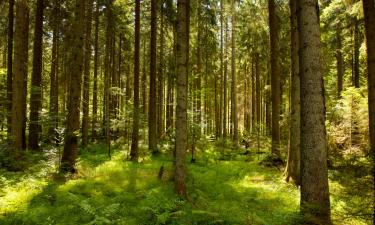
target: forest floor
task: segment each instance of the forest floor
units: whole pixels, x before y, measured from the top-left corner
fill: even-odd
[[[211,143],[203,153],[198,154],[196,164],[188,163],[188,174],[187,179],[188,200],[181,200],[173,193],[172,165],[171,154],[164,154],[157,157],[145,157],[142,162],[137,164],[126,160],[124,148],[128,146],[116,145],[110,160],[105,145],[97,144],[81,150],[78,165],[78,173],[67,177],[56,175],[59,154],[59,149],[50,149],[41,154],[31,154],[33,164],[25,172],[7,172],[0,169],[0,224],[65,224],[69,225],[94,224],[247,224],[258,224],[281,225],[297,224],[302,220],[299,216],[299,189],[283,181],[283,169],[259,166],[259,156],[254,155],[251,160],[245,155],[237,154],[226,160],[215,160],[220,150]],[[337,180],[331,179],[330,186],[333,215],[336,224],[355,225],[366,224],[366,221],[354,218],[343,220],[344,210],[348,206],[347,201],[335,196],[344,188]],[[158,179],[161,166],[163,171],[162,178]]]

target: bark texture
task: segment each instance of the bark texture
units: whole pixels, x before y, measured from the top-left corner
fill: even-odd
[[[25,107],[26,103],[26,96],[24,92],[26,91],[28,64],[28,48],[29,26],[29,8],[27,0],[21,0],[16,2],[16,15],[15,22],[14,45],[14,60],[13,71],[14,75],[12,85],[12,104],[11,131],[12,145],[14,153],[12,154],[16,160],[21,158],[24,147],[24,137],[26,117],[26,111]]]
[[[70,46],[68,54],[68,62],[67,71],[70,76],[71,83],[70,84],[68,106],[68,112],[66,120],[66,125],[64,149],[61,161],[60,171],[65,172],[75,172],[75,166],[78,150],[78,135],[80,127],[80,114],[81,92],[83,65],[84,47],[84,34],[85,10],[86,0],[76,0],[75,4],[74,17],[72,23],[72,36],[70,42]]]
[[[43,22],[44,4],[44,0],[37,0],[36,6],[35,25],[34,37],[33,52],[33,62],[32,79],[30,99],[30,117],[28,143],[28,147],[33,150],[39,150],[39,137],[42,130],[39,122],[40,112],[42,105],[42,92],[41,88],[42,75],[43,37]]]
[[[11,121],[12,101],[12,92],[13,62],[13,46],[14,24],[14,0],[9,0],[8,17],[8,21],[7,42],[7,130],[8,136],[11,140]]]
[[[189,0],[178,0],[177,5],[177,18],[178,22],[177,29],[177,78],[177,96],[176,119],[176,130],[175,163],[175,172],[174,183],[176,194],[183,198],[186,197],[186,186],[185,182],[186,176],[186,164],[185,166],[188,133],[187,132],[187,109],[188,101],[187,97],[188,91],[188,67],[189,45],[189,16],[190,4]]]
[[[289,140],[288,159],[285,174],[285,178],[288,183],[291,180],[294,184],[299,185],[300,183],[300,88],[299,65],[299,58],[298,54],[299,44],[298,32],[297,17],[297,0],[289,0],[290,11],[291,15],[290,19],[291,31],[291,79],[290,102],[290,115],[289,136]]]
[[[140,58],[140,54],[139,56],[140,50],[140,0],[136,0],[135,3],[135,36],[134,59],[134,102],[133,125],[132,140],[130,156],[132,161],[137,161],[138,159],[138,150],[139,128],[139,86]]]
[[[279,54],[279,40],[280,24],[280,20],[278,16],[276,7],[275,0],[268,0],[269,17],[270,35],[270,54],[271,76],[271,87],[272,109],[272,153],[278,155],[280,154],[279,150],[280,146],[280,127],[279,123],[280,117],[280,77]]]
[[[327,150],[325,120],[325,113],[324,90],[323,75],[321,67],[321,55],[320,51],[321,47],[318,2],[317,0],[299,0],[299,13],[298,17],[300,57],[301,110],[301,211],[307,223],[312,224],[331,224],[330,215],[330,205],[328,181],[327,160]]]

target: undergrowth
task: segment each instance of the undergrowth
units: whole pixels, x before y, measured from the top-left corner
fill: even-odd
[[[270,168],[259,165],[258,157],[253,157],[250,161],[248,156],[239,153],[229,157],[232,160],[222,160],[222,149],[214,144],[204,143],[205,149],[201,148],[197,158],[197,162],[193,164],[188,163],[188,178],[187,182],[188,198],[184,200],[179,199],[173,192],[172,160],[171,153],[167,151],[157,157],[146,156],[141,163],[136,164],[126,160],[126,145],[117,145],[110,160],[105,145],[96,144],[80,151],[80,155],[78,163],[78,173],[67,177],[56,175],[58,163],[59,150],[55,148],[47,150],[42,154],[34,156],[34,164],[23,172],[12,172],[0,171],[0,224],[64,224],[71,225],[96,224],[238,224],[249,224],[289,225],[302,223],[299,214],[299,189],[284,182],[279,168]],[[158,175],[161,165],[165,169],[162,178],[158,180]],[[350,220],[347,224],[366,224],[359,220]],[[334,182],[332,190],[337,191],[340,186],[339,182]],[[230,155],[231,150],[225,149],[226,155]],[[343,219],[337,216],[336,219]]]

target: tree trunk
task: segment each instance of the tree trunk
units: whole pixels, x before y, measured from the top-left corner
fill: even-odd
[[[9,141],[11,139],[11,135],[12,105],[12,92],[13,62],[13,50],[14,18],[14,0],[9,0],[8,22],[7,44],[7,129],[8,137]]]
[[[19,160],[22,155],[21,151],[24,149],[23,142],[24,134],[25,130],[26,112],[25,113],[26,97],[25,92],[27,88],[26,84],[27,80],[28,62],[28,47],[29,25],[29,9],[27,0],[21,0],[16,2],[16,11],[14,41],[14,66],[13,71],[14,75],[12,85],[12,104],[11,131],[13,151],[14,160]]]
[[[298,25],[299,29],[300,65],[300,80],[301,116],[301,211],[308,223],[315,224],[331,224],[330,215],[330,205],[328,181],[327,160],[327,150],[325,120],[325,109],[324,90],[323,75],[321,67],[321,48],[318,4],[318,0],[299,0],[299,6]]]
[[[260,78],[259,59],[259,53],[256,52],[255,55],[255,65],[256,89],[256,129],[258,133],[260,129],[261,119],[261,86],[260,88],[261,83]]]
[[[55,0],[53,4],[54,4],[53,9],[53,30],[52,51],[51,53],[52,57],[51,61],[50,84],[50,91],[49,98],[50,102],[49,107],[49,121],[50,123],[48,132],[49,134],[50,142],[54,142],[57,143],[58,138],[58,134],[56,130],[58,127],[58,107],[59,109],[58,100],[58,94],[59,87],[58,83],[59,81],[58,77],[59,71],[59,36],[58,38],[59,32],[60,20],[59,16],[60,11],[59,7],[59,0]]]
[[[227,93],[228,93],[227,89],[228,89],[227,85],[228,79],[228,23],[227,18],[225,22],[226,27],[225,32],[225,52],[224,71],[224,86],[223,91],[224,101],[223,123],[223,138],[226,138],[227,136],[227,127],[228,103],[228,99]]]
[[[291,16],[290,18],[291,34],[291,79],[290,102],[290,117],[289,136],[289,140],[288,159],[285,174],[285,178],[287,182],[291,179],[294,184],[299,185],[300,183],[300,88],[299,65],[299,57],[298,53],[299,45],[298,35],[297,12],[297,0],[289,0],[289,4]]]
[[[232,78],[231,87],[231,119],[233,135],[233,141],[235,145],[237,144],[238,140],[238,126],[237,105],[237,91],[236,70],[236,19],[236,12],[235,5],[236,0],[232,0],[232,38],[232,44],[232,48],[231,69]]]
[[[340,25],[337,26],[339,26],[336,31],[336,51],[337,69],[337,90],[338,98],[341,98],[341,94],[343,87],[343,80],[344,70],[343,65],[342,46],[342,30]]]
[[[158,76],[158,98],[157,123],[157,128],[158,138],[161,138],[165,131],[164,114],[164,13],[163,8],[164,10],[163,4],[160,4],[161,13],[160,14],[160,37],[159,35],[160,42],[159,63],[158,72],[157,76]]]
[[[84,34],[85,10],[85,0],[76,0],[75,5],[75,13],[72,24],[72,36],[70,42],[70,47],[68,52],[69,62],[67,70],[71,80],[69,92],[68,111],[66,121],[66,125],[64,149],[60,167],[60,171],[65,172],[75,172],[75,164],[78,151],[77,147],[78,143],[78,134],[80,127],[80,122],[79,124],[80,116],[81,92],[83,65]]]
[[[189,22],[190,0],[178,0],[177,5],[177,18],[178,22],[177,29],[177,66],[178,70],[177,79],[177,97],[176,120],[175,167],[175,174],[174,181],[176,193],[182,198],[186,198],[186,186],[185,182],[186,174],[186,169],[185,160],[186,156],[188,132],[187,131],[187,107],[188,95],[187,97],[188,89],[188,69],[189,47]]]
[[[368,96],[369,118],[369,122],[370,144],[371,148],[370,153],[375,161],[375,41],[374,43],[375,37],[375,4],[373,0],[363,0],[363,5],[365,24],[366,41],[367,49],[367,60],[368,82]]]
[[[151,30],[150,53],[150,81],[149,104],[149,143],[149,149],[154,153],[158,152],[157,147],[157,110],[156,99],[157,95],[156,90],[156,75],[157,41],[157,0],[151,0]]]
[[[39,115],[42,105],[42,92],[41,88],[42,74],[42,59],[43,53],[42,49],[43,41],[43,20],[44,4],[44,0],[37,0],[35,20],[34,42],[33,49],[33,62],[32,79],[30,99],[30,117],[28,143],[28,147],[32,150],[39,150],[39,137],[42,129],[39,123]]]
[[[93,96],[92,117],[92,138],[96,140],[97,134],[97,119],[98,97],[97,93],[98,87],[98,75],[99,45],[99,14],[100,16],[99,7],[99,3],[100,2],[96,1],[95,23],[95,29],[94,50],[94,60],[93,89]]]
[[[132,140],[130,156],[132,161],[138,161],[138,150],[139,128],[139,69],[140,69],[139,65],[140,55],[139,57],[140,47],[140,0],[135,0],[135,36],[134,59],[134,98],[133,121],[133,125]]]
[[[270,48],[271,80],[271,85],[272,107],[272,153],[278,155],[280,154],[279,150],[280,146],[280,130],[279,126],[280,114],[280,79],[279,56],[279,40],[280,24],[280,20],[276,12],[277,11],[276,7],[275,0],[268,0],[269,15],[270,37]]]
[[[86,18],[85,31],[84,50],[85,48],[84,63],[84,69],[83,88],[82,111],[83,112],[82,119],[82,143],[83,147],[86,147],[88,143],[89,117],[89,108],[90,92],[89,94],[90,88],[90,67],[92,51],[91,52],[92,41],[91,34],[92,22],[93,0],[87,0]]]

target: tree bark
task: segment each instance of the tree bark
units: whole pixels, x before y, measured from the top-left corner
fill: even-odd
[[[270,37],[270,54],[271,76],[271,85],[272,107],[272,153],[279,156],[280,152],[279,147],[280,149],[280,130],[279,126],[280,114],[280,83],[279,48],[279,42],[280,22],[279,18],[276,11],[277,11],[275,3],[275,0],[268,0],[269,15]]]
[[[175,167],[175,171],[174,184],[176,193],[182,198],[186,198],[186,186],[185,182],[186,174],[186,167],[185,162],[187,146],[187,140],[188,136],[187,129],[187,111],[188,95],[187,97],[188,89],[188,70],[189,48],[189,22],[190,0],[178,0],[177,5],[177,18],[178,22],[177,29],[177,65],[178,69],[177,80],[177,97],[176,120]]]
[[[99,14],[100,16],[99,7],[99,3],[100,2],[96,1],[95,23],[95,28],[94,49],[94,60],[93,89],[93,96],[92,117],[92,138],[96,140],[97,134],[97,122],[98,97],[97,93],[98,87],[98,79],[99,49]]]
[[[361,43],[360,36],[359,26],[359,22],[357,18],[355,18],[354,21],[354,53],[353,72],[353,86],[357,88],[361,87],[360,86],[359,80],[360,76],[359,69],[359,57],[360,51],[359,53]]]
[[[133,125],[132,140],[130,156],[132,161],[138,161],[138,150],[139,128],[139,68],[140,70],[139,62],[140,58],[139,54],[140,50],[140,0],[135,0],[135,36],[134,59],[134,98],[133,121]]]
[[[373,0],[363,0],[363,5],[365,24],[366,41],[367,51],[367,60],[368,82],[368,96],[369,118],[369,126],[370,146],[371,146],[370,153],[375,161],[375,41],[374,43],[375,37],[375,4]]]
[[[291,16],[290,18],[291,34],[291,76],[290,104],[290,114],[289,137],[289,142],[288,157],[286,169],[285,174],[285,178],[288,183],[290,179],[296,185],[300,185],[300,88],[299,65],[299,57],[298,53],[299,45],[298,29],[297,18],[297,0],[289,0],[289,4]]]
[[[85,10],[85,0],[76,0],[75,4],[74,17],[72,23],[72,33],[68,55],[68,62],[67,71],[70,76],[71,81],[69,90],[68,111],[66,121],[66,125],[64,149],[60,167],[60,172],[75,172],[75,166],[78,150],[78,134],[80,127],[80,122],[79,124],[80,116],[81,92],[83,65],[84,34]]]
[[[318,4],[318,0],[299,0],[299,13],[298,17],[300,58],[300,79],[301,91],[300,95],[301,101],[301,202],[301,211],[306,221],[311,224],[331,224],[330,215],[330,205],[328,181],[327,160],[327,150],[325,120],[325,111],[324,90],[323,75],[321,65],[321,51],[320,30]]]
[[[58,109],[59,107],[58,102],[59,78],[58,80],[59,68],[59,32],[60,20],[59,16],[60,11],[59,6],[60,2],[59,0],[55,0],[53,4],[54,4],[53,9],[53,15],[54,13],[52,24],[53,22],[53,31],[52,50],[51,54],[52,56],[51,61],[50,84],[49,102],[50,100],[49,108],[49,119],[50,121],[48,133],[49,133],[50,142],[54,142],[57,143],[58,138],[58,134],[56,130],[58,127]]]
[[[13,62],[13,46],[14,24],[14,0],[9,0],[8,18],[8,22],[7,43],[7,128],[8,138],[10,141],[11,137],[11,133],[12,101],[12,92]]]
[[[237,144],[238,140],[238,126],[237,105],[237,93],[236,62],[236,12],[235,5],[236,0],[232,0],[232,35],[231,39],[232,43],[232,48],[231,69],[232,78],[231,87],[231,119],[233,135],[233,141],[235,145]]]
[[[28,48],[29,26],[29,9],[27,0],[21,0],[16,2],[16,11],[14,41],[14,64],[13,71],[14,75],[12,85],[12,101],[11,134],[14,160],[19,160],[22,156],[22,151],[24,148],[23,144],[25,128],[26,116],[25,108],[26,102],[26,97],[25,92],[27,88],[26,84],[27,80],[28,62]]]
[[[157,0],[151,0],[151,30],[150,53],[150,81],[149,104],[149,143],[149,148],[153,153],[157,153],[157,109],[156,100],[157,96],[156,89],[156,71],[157,49]]]
[[[160,42],[159,63],[158,72],[157,77],[158,75],[158,98],[157,123],[157,128],[158,138],[161,138],[165,131],[164,114],[164,61],[164,8],[162,2],[160,4],[161,13],[160,14],[160,37],[159,35]]]
[[[35,25],[34,37],[33,54],[33,62],[32,79],[30,99],[30,117],[28,143],[28,147],[32,150],[39,150],[39,137],[42,130],[39,122],[40,112],[42,105],[42,92],[41,88],[42,75],[43,37],[43,22],[44,4],[44,0],[37,0],[36,6]]]
[[[93,0],[87,0],[86,18],[85,25],[86,30],[85,31],[84,50],[85,48],[84,63],[84,69],[83,88],[82,111],[83,112],[82,119],[82,143],[83,147],[86,147],[88,143],[89,117],[89,108],[90,92],[89,94],[90,88],[90,71],[91,61],[92,49],[91,51],[92,41],[91,34],[92,22]]]

